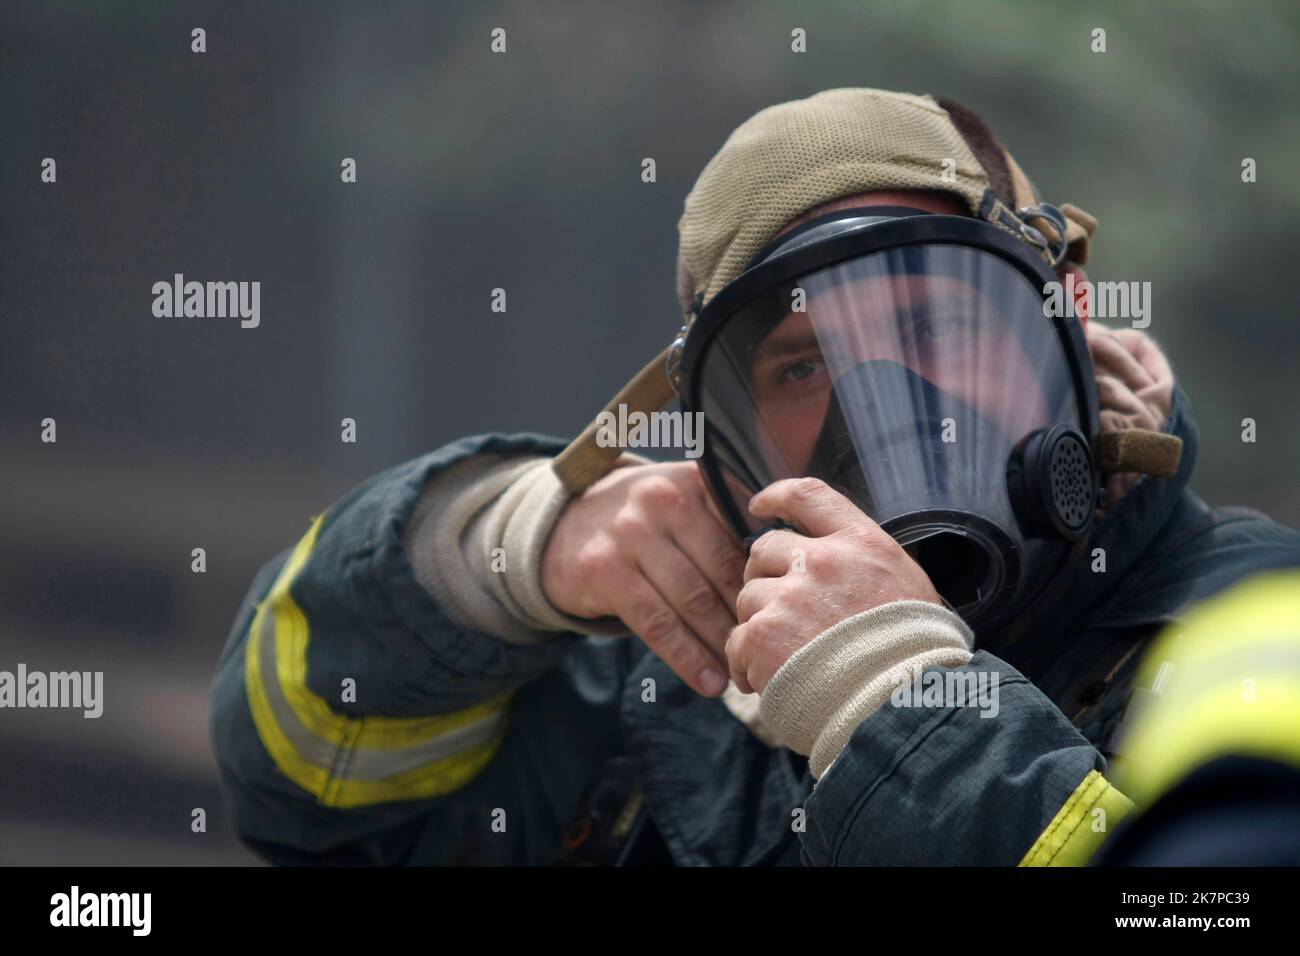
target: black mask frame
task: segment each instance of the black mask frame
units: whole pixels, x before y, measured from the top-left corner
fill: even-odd
[[[1020,272],[1046,299],[1046,286],[1061,281],[1039,252],[1004,229],[972,218],[935,214],[906,207],[877,206],[843,210],[809,221],[766,246],[743,274],[723,289],[698,313],[677,350],[669,370],[685,412],[702,410],[700,367],[711,343],[730,318],[770,291],[837,264],[872,253],[918,245],[953,244],[994,254]],[[1062,316],[1043,315],[1043,321],[1051,323],[1061,346],[1078,407],[1078,431],[1088,444],[1092,490],[1101,487],[1098,467],[1099,403],[1092,364],[1082,326],[1071,308]],[[705,453],[699,462],[713,498],[732,527],[742,538],[749,537],[749,524],[739,512],[725,486],[717,457],[709,452],[713,441],[724,440],[705,414]],[[1070,540],[1086,538],[1092,515],[1080,533],[1066,535]],[[1039,520],[1035,533],[1051,533]]]

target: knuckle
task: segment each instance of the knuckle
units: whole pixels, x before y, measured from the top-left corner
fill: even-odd
[[[682,607],[690,616],[704,616],[715,610],[720,602],[710,587],[706,584],[701,583],[689,589],[682,598]]]
[[[836,570],[840,562],[836,549],[824,546],[806,549],[804,560],[807,570],[814,575],[823,576]]]
[[[744,651],[746,636],[746,625],[738,625],[730,630],[724,645],[724,653],[730,666],[741,659]]]
[[[624,506],[615,513],[611,522],[611,528],[614,534],[621,538],[638,538],[644,536],[650,527],[646,516],[640,508]]]
[[[736,608],[738,619],[742,621],[748,620],[762,606],[750,581],[741,589],[737,597]]]
[[[676,617],[671,610],[661,605],[649,606],[641,605],[636,612],[636,618],[640,623],[641,632],[640,636],[649,644],[660,644],[668,639],[675,633],[677,626]]]
[[[769,563],[772,557],[781,552],[791,545],[798,546],[798,541],[792,532],[783,529],[766,531],[754,542],[750,549],[750,558],[764,564]]]
[[[579,576],[590,578],[596,570],[604,565],[603,556],[603,549],[596,545],[588,543],[580,547],[574,556],[574,562],[573,567]]]
[[[843,532],[842,538],[824,559],[826,563],[823,570],[829,572],[844,564],[853,560],[855,556],[875,550],[881,543],[872,529],[863,527],[854,527]]]
[[[748,623],[754,639],[766,644],[779,640],[784,630],[778,617],[774,614],[759,612]]]
[[[665,474],[669,476],[675,481],[683,481],[691,485],[703,486],[700,470],[696,463],[692,461],[665,462],[662,467]]]
[[[579,548],[575,557],[575,566],[578,574],[586,578],[594,578],[606,575],[619,566],[620,562],[621,552],[609,542],[603,539],[595,539],[585,543]]]
[[[630,498],[645,507],[656,509],[670,509],[680,506],[684,499],[684,494],[673,479],[664,474],[647,475],[636,483],[630,493]]]
[[[730,541],[723,541],[712,550],[708,559],[711,565],[725,574],[738,569],[743,569],[744,562],[740,553]]]
[[[806,476],[794,480],[790,490],[791,495],[796,499],[802,501],[812,500],[821,494],[827,487],[821,479]]]

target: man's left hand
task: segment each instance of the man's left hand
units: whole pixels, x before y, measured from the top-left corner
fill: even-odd
[[[917,600],[943,604],[925,572],[882,528],[845,497],[817,478],[801,478],[776,481],[751,499],[749,512],[758,519],[782,519],[803,531],[775,530],[763,534],[751,548],[736,609],[739,623],[728,636],[725,651],[732,678],[743,693],[762,692],[778,669],[796,652],[828,628],[859,613],[898,600]]]

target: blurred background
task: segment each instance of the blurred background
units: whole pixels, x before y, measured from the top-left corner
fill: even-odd
[[[1300,337],[1291,273],[1300,203],[1300,5],[1289,2],[834,2],[216,3],[74,3],[43,0],[0,7],[0,670],[104,670],[106,707],[98,721],[70,711],[0,711],[0,863],[251,863],[233,836],[220,799],[207,727],[207,689],[241,596],[261,563],[301,536],[311,516],[370,474],[472,432],[574,433],[680,325],[673,290],[677,217],[694,178],[734,127],[763,106],[846,85],[953,96],[982,112],[1051,202],[1073,201],[1100,218],[1091,278],[1152,282],[1153,333],[1192,399],[1202,434],[1195,489],[1212,503],[1250,505],[1300,525],[1300,431],[1295,398]],[[178,272],[192,279],[261,281],[261,327],[244,331],[234,319],[155,319],[151,285]],[[492,28],[507,29],[507,54],[489,53]],[[58,184],[40,182],[42,158],[57,159]],[[358,160],[357,183],[339,182],[343,157]],[[190,832],[191,809],[206,808],[208,833]],[[357,443],[340,442],[341,418],[357,420]],[[192,28],[207,30],[207,53],[190,53]],[[1241,183],[1242,158],[1257,160],[1258,183]],[[807,54],[790,52],[793,28],[807,30]],[[494,287],[507,289],[508,312],[490,311]],[[1244,417],[1257,420],[1257,444],[1241,443]],[[40,442],[45,417],[57,420],[57,444]],[[656,159],[657,183],[641,182],[642,158]],[[207,573],[190,572],[194,547],[206,549]],[[1106,29],[1106,53],[1090,52],[1095,27]]]

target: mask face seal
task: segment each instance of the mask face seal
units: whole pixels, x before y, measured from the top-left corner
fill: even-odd
[[[706,435],[702,464],[713,496],[739,535],[751,538],[766,529],[745,510],[750,496],[783,477],[817,476],[845,495],[907,549],[945,598],[974,628],[1006,621],[1036,596],[1064,566],[1074,545],[1090,528],[1098,480],[1088,436],[1097,434],[1095,388],[1081,332],[1073,318],[1053,319],[1044,314],[1045,285],[1056,277],[1029,247],[974,219],[865,209],[818,220],[779,243],[704,309],[686,337],[680,362],[684,406],[704,412]]]

